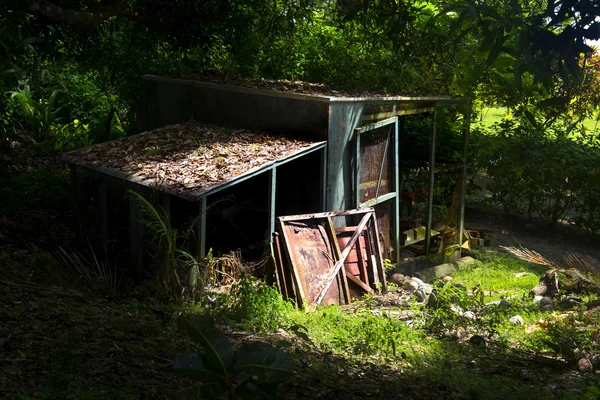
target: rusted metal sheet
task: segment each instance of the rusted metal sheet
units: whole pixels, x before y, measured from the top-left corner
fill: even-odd
[[[353,298],[359,298],[365,293],[379,291],[381,281],[385,282],[383,264],[379,247],[377,229],[374,209],[370,209],[350,210],[338,213],[333,212],[283,217],[278,217],[278,228],[281,234],[278,238],[285,244],[284,248],[276,259],[279,264],[277,271],[280,275],[293,278],[296,291],[295,299],[299,305],[346,304]],[[359,215],[361,219],[357,226],[334,229],[334,218],[344,218]],[[285,286],[284,279],[280,278],[278,286],[284,295],[289,297],[290,288]],[[287,253],[282,258],[281,253]]]
[[[312,304],[319,295],[324,282],[328,277],[331,270],[335,263],[334,253],[326,231],[327,227],[327,220],[322,220],[290,222],[279,225],[289,249],[289,255],[293,268],[296,272],[298,289],[303,293],[308,304]],[[323,304],[345,304],[346,302],[343,296],[343,289],[338,284],[330,286],[323,298]]]

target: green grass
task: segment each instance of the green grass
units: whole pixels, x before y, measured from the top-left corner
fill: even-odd
[[[559,312],[543,311],[527,295],[545,269],[522,261],[504,251],[486,249],[479,254],[480,262],[474,267],[457,272],[452,283],[464,285],[470,294],[484,290],[484,303],[505,296],[514,304],[509,309],[484,311],[476,295],[467,295],[460,302],[478,313],[478,321],[469,321],[456,315],[447,307],[454,301],[451,296],[435,310],[413,301],[406,306],[389,306],[375,295],[346,306],[329,306],[307,311],[293,308],[269,287],[245,279],[228,294],[219,295],[213,305],[167,306],[185,315],[200,313],[212,315],[236,347],[248,341],[264,341],[287,350],[295,359],[298,374],[283,388],[287,398],[293,399],[322,397],[352,399],[377,398],[516,399],[579,398],[593,387],[595,375],[577,375],[570,366],[558,370],[536,362],[534,355],[572,357],[575,348],[592,351],[600,346],[580,328],[584,325],[600,331],[599,323],[575,313],[573,319],[560,322]],[[0,397],[17,399],[36,398],[101,399],[155,399],[180,398],[181,390],[191,386],[192,382],[174,377],[168,367],[168,361],[193,346],[176,327],[176,313],[161,315],[151,311],[152,303],[133,300],[110,301],[90,295],[81,296],[59,291],[55,292],[11,286],[0,283],[0,321],[0,339],[8,338],[0,348],[0,364],[7,372],[0,375]],[[442,334],[444,330],[464,330],[468,336],[478,334],[486,337],[487,345],[481,348],[464,341],[450,340]],[[526,325],[513,325],[507,321],[513,315],[522,315]],[[518,279],[514,274],[522,272],[530,273]]]
[[[501,297],[507,297],[507,295],[525,295],[537,284],[539,277],[547,268],[542,266],[535,265],[518,259],[503,250],[482,250],[479,255],[481,261],[478,267],[470,269],[466,269],[456,272],[453,276],[454,280],[453,282],[461,284],[468,288],[481,287],[485,292],[488,300],[495,300]]]
[[[479,113],[477,117],[473,122],[481,127],[488,128],[501,121],[510,115],[507,109],[502,107],[485,107],[481,110],[478,110]],[[582,124],[587,131],[593,131],[600,126],[596,120],[591,118],[588,118],[584,120],[583,119]]]

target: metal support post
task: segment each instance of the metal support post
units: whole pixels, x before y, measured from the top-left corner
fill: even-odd
[[[437,117],[438,113],[436,108],[433,114],[433,126],[431,138],[429,168],[430,166],[429,177],[428,202],[427,215],[427,222],[425,240],[425,255],[429,256],[430,251],[431,239],[433,204],[434,191],[435,169],[436,142],[437,126]]]

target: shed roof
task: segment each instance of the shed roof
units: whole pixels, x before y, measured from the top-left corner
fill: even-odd
[[[298,81],[268,79],[262,78],[258,79],[205,76],[189,76],[163,77],[151,75],[143,75],[142,78],[148,80],[175,82],[193,82],[199,86],[217,86],[233,91],[268,94],[276,96],[331,102],[402,102],[410,103],[429,102],[440,102],[446,104],[453,104],[461,102],[462,98],[439,95],[426,95],[408,94],[396,91],[386,92],[371,90],[362,90],[340,89],[323,84]]]
[[[191,121],[186,123],[171,125],[148,132],[123,138],[73,151],[64,155],[63,159],[69,163],[84,167],[123,180],[150,187],[155,187],[170,194],[190,200],[196,200],[222,189],[235,182],[239,182],[279,164],[284,163],[325,146],[325,142],[313,142],[242,129],[234,129]]]

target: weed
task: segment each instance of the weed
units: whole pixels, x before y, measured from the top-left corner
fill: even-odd
[[[275,330],[286,323],[287,316],[293,308],[293,304],[283,299],[278,291],[249,275],[244,275],[231,288],[230,294],[222,295],[218,300],[217,312],[221,313],[226,317],[242,324],[243,327],[247,329],[270,332]]]

